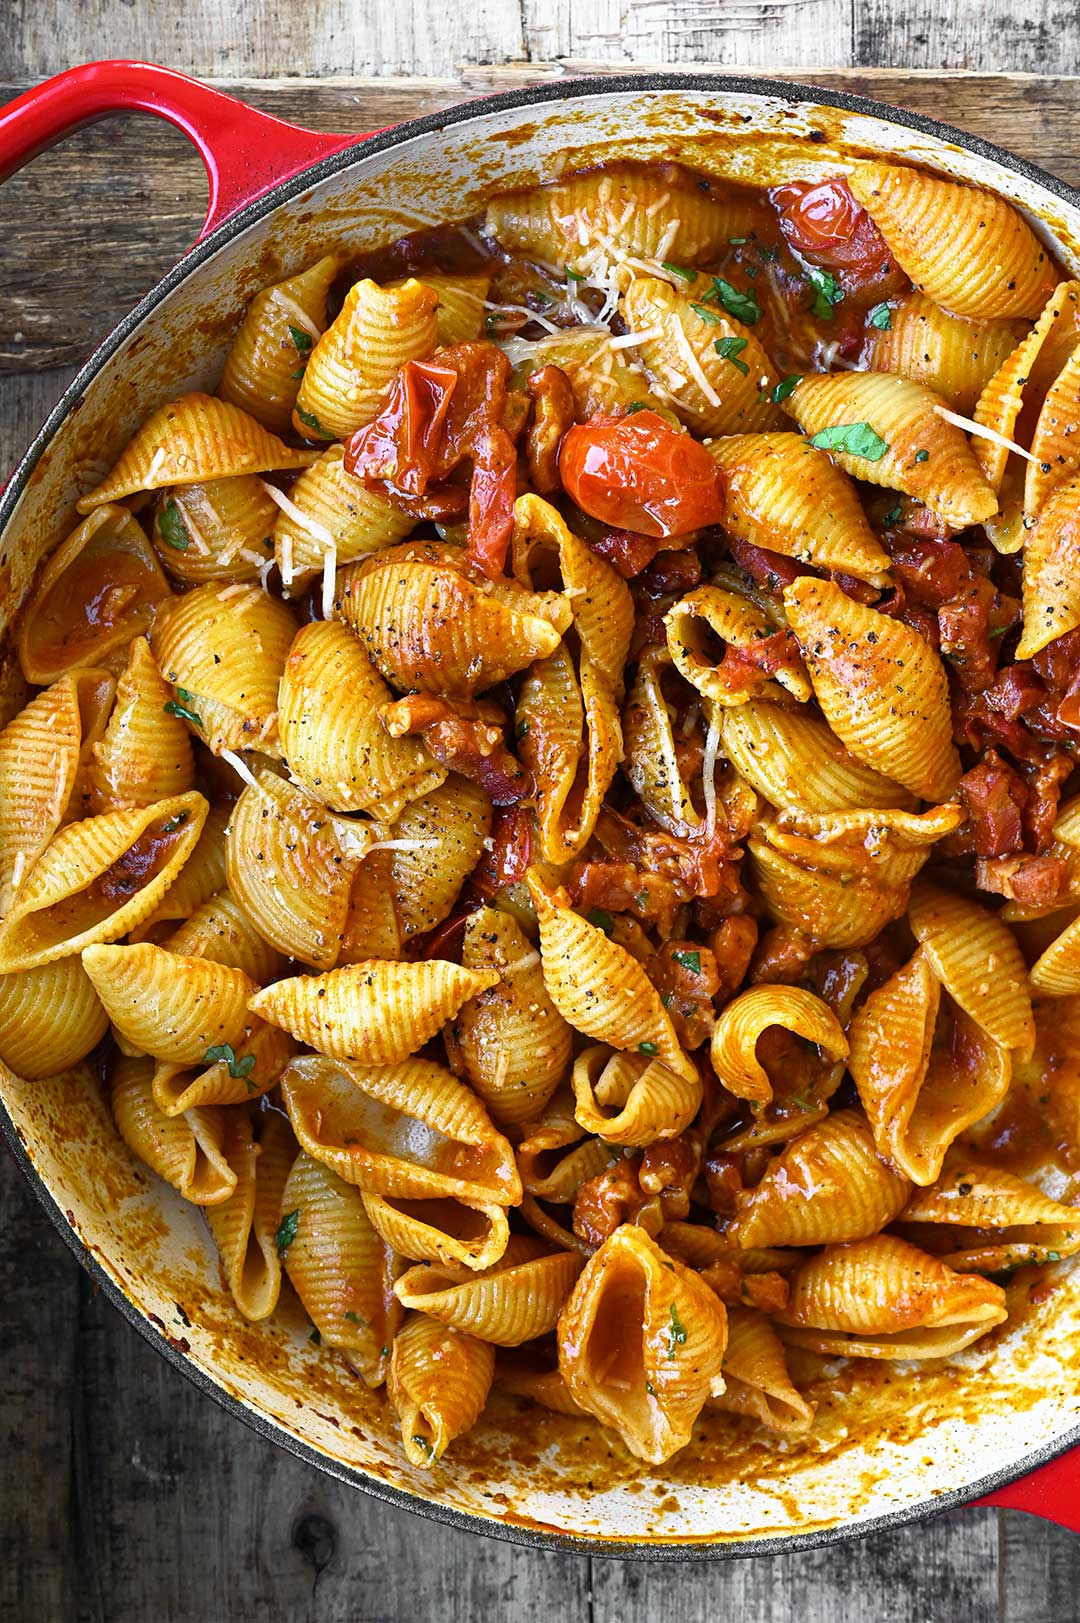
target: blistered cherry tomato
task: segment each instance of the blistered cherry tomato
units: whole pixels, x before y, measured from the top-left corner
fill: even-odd
[[[666,538],[684,534],[719,521],[722,509],[718,468],[704,447],[689,435],[674,430],[655,413],[645,410],[617,419],[597,419],[570,429],[563,438],[558,465],[564,488],[581,509],[603,523],[643,535]]]
[[[778,211],[784,236],[793,250],[812,265],[840,272],[846,290],[880,279],[895,268],[893,259],[876,225],[854,197],[844,179],[835,179],[823,182],[794,182],[771,189],[770,198]]]

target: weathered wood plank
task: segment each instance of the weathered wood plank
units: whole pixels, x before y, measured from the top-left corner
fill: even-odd
[[[1028,0],[1005,4],[992,0],[915,0],[898,6],[894,0],[862,0],[853,7],[852,62],[869,64],[900,63],[909,68],[968,69],[997,67],[1017,72],[1051,73],[1076,71],[1077,11],[1074,0]]]
[[[200,162],[177,131],[157,120],[128,118],[109,121],[81,133],[36,161],[0,189],[0,239],[5,245],[5,273],[0,286],[0,371],[21,371],[70,363],[85,354],[193,241],[205,206],[205,181]],[[1080,110],[1080,77],[1033,81],[1022,76],[952,75],[944,92],[939,75],[854,70],[813,75],[824,88],[848,88],[914,110],[945,116],[972,132],[992,137],[1006,131],[1012,147],[1068,180],[1080,183],[1080,158],[1072,135]],[[533,67],[473,70],[453,82],[345,80],[236,81],[221,86],[277,115],[315,128],[359,132],[444,108],[465,98],[552,77],[552,69]],[[14,95],[20,85],[0,86],[0,100]]]
[[[1065,1529],[1039,1522],[1023,1512],[1001,1512],[1002,1545],[1001,1554],[1001,1614],[1006,1623],[1076,1623],[1080,1618],[1080,1539]]]

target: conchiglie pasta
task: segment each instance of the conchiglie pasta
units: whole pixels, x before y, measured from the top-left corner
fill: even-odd
[[[436,344],[438,293],[413,277],[396,288],[382,288],[367,278],[350,287],[341,310],[309,354],[293,412],[293,424],[299,433],[313,439],[343,439],[376,417],[387,387],[402,364],[429,355]]]
[[[808,1430],[814,1418],[815,1406],[802,1397],[788,1373],[783,1344],[765,1315],[744,1306],[729,1306],[727,1312],[728,1334],[722,1369],[725,1385],[724,1392],[711,1400],[712,1405],[725,1411],[757,1420],[769,1430],[784,1435],[800,1435]]]
[[[675,665],[667,646],[655,645],[643,651],[623,713],[624,772],[636,795],[656,822],[670,832],[684,836],[702,829],[703,818],[694,803],[691,787],[683,777],[674,729],[673,709],[665,692],[665,680]]]
[[[354,877],[338,955],[338,965],[354,964],[370,959],[399,960],[402,956],[402,929],[392,883],[392,855],[383,842],[382,849],[373,850],[361,864]]]
[[[874,327],[866,350],[866,363],[872,371],[896,374],[932,389],[957,413],[970,415],[982,390],[1027,332],[1025,323],[1015,319],[969,320],[953,315],[916,291],[890,304],[888,327]]]
[[[850,598],[834,583],[803,576],[784,591],[784,605],[805,659],[817,699],[832,730],[859,761],[925,799],[944,800],[953,792],[960,777],[960,763],[953,743],[947,679],[938,654],[910,627]]]
[[[96,1046],[108,1029],[108,1016],[77,956],[69,956],[36,968],[0,977],[0,1058],[14,1073],[29,1080],[56,1075],[80,1062]]]
[[[152,537],[164,566],[175,579],[197,583],[213,580],[253,581],[271,562],[274,521],[278,510],[265,482],[252,473],[166,489],[155,507]]]
[[[577,671],[567,646],[561,642],[552,654],[534,662],[523,685],[514,716],[521,762],[532,772],[536,787],[537,819],[542,858],[556,864],[580,855],[593,833],[603,799],[612,782],[622,753],[622,734],[614,694],[584,652]]]
[[[756,698],[736,707],[724,708],[721,719],[721,742],[723,753],[751,786],[775,807],[797,807],[814,814],[868,807],[908,807],[914,802],[909,790],[872,770],[847,751],[827,725],[809,713]]]
[[[344,626],[331,622],[313,622],[298,630],[285,662],[278,695],[278,729],[282,751],[294,779],[318,799],[341,811],[365,811],[384,817],[394,817],[407,801],[437,788],[446,775],[417,737],[392,738],[379,719],[379,709],[393,697],[355,636]]]
[[[204,958],[241,970],[260,986],[281,975],[285,960],[283,955],[263,939],[228,889],[222,889],[200,903],[176,929],[157,943],[169,951],[183,956]]]
[[[566,604],[558,627],[535,611],[540,606],[534,596],[525,592],[504,597],[489,594],[449,566],[375,558],[365,566],[344,571],[340,606],[342,618],[357,634],[379,672],[398,689],[433,691],[448,697],[469,698],[555,651],[572,615]]]
[[[217,802],[207,811],[198,839],[183,865],[156,906],[129,934],[130,940],[157,939],[164,925],[187,919],[226,884],[226,833],[231,804]]]
[[[281,282],[261,290],[251,301],[228,354],[218,392],[221,398],[240,407],[277,435],[289,431],[300,379],[313,346],[321,336],[326,323],[327,294],[342,262],[336,255],[329,255]]]
[[[890,560],[870,528],[852,483],[825,451],[819,450],[798,434],[739,434],[713,440],[707,448],[722,472],[723,528],[731,535],[823,570],[837,570],[882,586],[887,580]]]
[[[540,958],[512,916],[486,905],[471,913],[465,925],[461,957],[462,967],[473,972],[498,974],[499,980],[464,1004],[449,1029],[452,1052],[458,1055],[467,1078],[498,1124],[517,1124],[530,1119],[542,1111],[570,1064],[573,1032],[553,1004],[544,983]]]
[[[433,274],[425,270],[422,277],[423,284],[437,295],[436,324],[436,345],[440,347],[451,346],[481,338],[484,329],[485,305],[490,285],[490,275],[485,271],[456,275]],[[407,278],[384,283],[384,292],[397,291],[405,286]]]
[[[735,1217],[727,1231],[727,1238],[744,1247],[809,1246],[857,1240],[875,1233],[895,1219],[911,1193],[909,1181],[890,1169],[877,1153],[873,1137],[865,1119],[853,1110],[836,1111],[788,1143],[756,1187],[738,1198]]]
[[[160,802],[149,808],[109,813],[70,824],[59,832],[37,864],[0,926],[0,974],[31,968],[78,951],[94,943],[115,941],[150,916],[195,846],[208,810],[203,796],[193,793]]]
[[[250,1009],[330,1058],[355,1061],[368,1066],[391,1064],[417,1052],[468,1000],[497,983],[498,970],[473,971],[443,960],[433,959],[412,963],[389,963],[377,959],[345,966],[320,976],[301,976],[276,982],[251,998]]]
[[[153,805],[157,801],[190,791],[194,786],[194,764],[190,735],[183,721],[165,708],[173,698],[173,687],[163,679],[144,636],[132,641],[127,663],[117,682],[115,703],[103,736],[92,747],[92,765],[90,769],[90,810],[96,813]]]
[[[1047,391],[1031,439],[1031,459],[1025,466],[1023,503],[1025,528],[1030,526],[1055,486],[1064,479],[1075,476],[1080,465],[1080,455],[1075,438],[1080,422],[1080,347],[1071,353]]]
[[[1072,478],[1056,487],[1049,496],[1025,542],[1023,569],[1023,634],[1015,652],[1018,660],[1027,660],[1056,639],[1080,626],[1080,479]]]
[[[726,1005],[718,1017],[711,1039],[710,1055],[714,1071],[725,1088],[737,1097],[766,1105],[772,1097],[773,1083],[756,1054],[758,1041],[766,1030],[777,1025],[815,1044],[834,1060],[847,1058],[848,1041],[834,1013],[819,997],[803,988],[783,985],[764,985],[744,991]]]
[[[135,493],[204,482],[236,475],[301,468],[313,461],[312,451],[292,449],[236,405],[193,391],[161,406],[142,422],[104,482],[76,503],[78,511],[85,514],[106,503],[114,503]]]
[[[249,1111],[234,1108],[228,1112],[223,1152],[238,1181],[228,1200],[206,1207],[206,1217],[220,1257],[222,1270],[235,1304],[245,1318],[255,1323],[268,1317],[277,1305],[281,1284],[281,1260],[274,1240],[281,1217],[282,1192],[297,1150],[288,1123],[275,1113],[262,1116],[258,1138],[254,1138]]]
[[[129,1044],[162,1060],[187,1063],[206,1058],[208,1049],[225,1044],[239,1048],[252,1027],[247,1008],[248,1000],[258,989],[243,972],[202,958],[184,958],[147,942],[133,945],[92,945],[83,950],[83,964],[115,1027]]]
[[[1030,1052],[1036,1038],[1025,964],[1019,948],[1008,927],[994,914],[969,899],[921,882],[913,892],[908,921],[939,980],[958,1004],[998,1045]]]
[[[693,303],[665,280],[647,277],[632,281],[621,302],[621,312],[630,332],[639,334],[636,350],[647,370],[685,424],[699,435],[745,434],[781,426],[784,416],[771,397],[779,376],[752,330],[728,315],[718,306]],[[726,338],[743,340],[740,356],[747,371],[735,367],[717,353],[716,344]]]
[[[132,637],[146,632],[171,594],[155,552],[138,522],[125,507],[109,503],[84,520],[46,560],[28,602],[19,615],[14,633],[20,664],[27,681],[39,685],[52,682],[69,671],[98,667],[119,670]]]
[[[606,1143],[639,1148],[678,1135],[690,1124],[700,1108],[703,1095],[701,1080],[679,1075],[658,1060],[639,1054],[615,1052],[601,1045],[585,1049],[575,1060],[572,1077],[577,1122],[587,1133],[596,1135]]]
[[[397,1266],[393,1252],[370,1223],[361,1193],[303,1150],[294,1161],[281,1198],[281,1214],[296,1229],[283,1254],[286,1273],[325,1345],[341,1350],[369,1386],[376,1387],[385,1380],[389,1366],[389,1348],[404,1316],[392,1289]]]
[[[515,1347],[553,1330],[566,1297],[583,1266],[582,1258],[571,1251],[548,1252],[541,1242],[514,1235],[500,1261],[490,1269],[471,1275],[426,1264],[411,1267],[394,1283],[395,1294],[406,1309],[416,1309],[460,1331],[499,1346]]]
[[[766,839],[751,837],[747,843],[754,879],[770,913],[821,948],[849,948],[865,946],[892,920],[903,916],[910,892],[907,885],[882,885],[866,875],[831,875],[807,868],[770,845]]]
[[[494,1374],[494,1351],[491,1345],[462,1333],[423,1314],[411,1314],[394,1338],[387,1384],[388,1397],[399,1418],[404,1451],[411,1465],[428,1468],[439,1460],[453,1440],[472,1428],[485,1406]]]
[[[225,1154],[227,1114],[220,1106],[197,1110],[178,1117],[168,1118],[157,1108],[152,1091],[153,1060],[120,1056],[114,1062],[110,1082],[110,1101],[113,1118],[120,1136],[134,1154],[189,1201],[204,1206],[226,1201],[237,1187],[237,1177]]]
[[[388,845],[392,852],[391,878],[394,904],[403,941],[433,929],[449,915],[466,879],[479,861],[491,828],[492,809],[489,797],[477,784],[457,774],[451,774],[443,785],[411,801],[393,824]]]
[[[677,427],[679,419],[660,396],[654,392],[643,367],[626,349],[613,349],[608,329],[599,328],[567,328],[529,346],[528,372],[553,364],[564,372],[570,384],[578,420],[583,422],[594,416],[620,416],[632,407],[649,409]]]
[[[681,1048],[662,1000],[638,962],[623,948],[573,910],[562,887],[549,895],[530,869],[529,889],[539,920],[541,953],[545,984],[552,1001],[565,1020],[579,1032],[621,1050],[634,1050],[649,1057],[657,1057],[679,1076],[689,1081],[697,1080],[696,1066]]]
[[[1080,1250],[1080,1209],[1049,1198],[1033,1183],[959,1150],[953,1152],[934,1186],[916,1191],[900,1216],[906,1228],[919,1224],[919,1234],[933,1236],[935,1254],[945,1245],[940,1261],[959,1271],[993,1274],[1017,1267],[1062,1260]]]
[[[690,1440],[692,1428],[707,1398],[723,1391],[721,1368],[727,1332],[725,1308],[695,1272],[666,1256],[641,1228],[624,1224],[604,1243],[586,1265],[559,1319],[559,1368],[569,1392],[579,1406],[616,1431],[632,1455],[659,1465]]]
[[[540,1200],[556,1204],[568,1204],[573,1201],[580,1185],[602,1171],[611,1159],[611,1153],[603,1142],[588,1134],[576,1119],[576,1101],[569,1087],[562,1087],[554,1096],[543,1113],[526,1126],[517,1148],[517,1163],[526,1193]]]
[[[783,1339],[824,1355],[889,1359],[943,1358],[962,1349],[1005,1320],[1008,1313],[1003,1289],[978,1275],[957,1274],[935,1258],[896,1237],[880,1235],[850,1244],[826,1248],[801,1266],[793,1278],[789,1305],[776,1316],[788,1328]]]
[[[412,530],[415,519],[391,503],[380,491],[367,487],[344,470],[344,446],[336,444],[329,446],[311,466],[303,471],[286,496],[279,494],[277,515],[273,528],[274,555],[287,596],[302,588],[324,568],[328,555],[337,567],[342,567],[401,542]]]
[[[1080,991],[1080,919],[1074,919],[1048,944],[1032,966],[1030,973],[1030,983],[1033,990],[1045,996],[1054,998],[1070,996]]]
[[[725,668],[723,659],[717,665],[707,652],[707,633],[722,646],[726,644],[736,650],[751,647],[777,629],[755,606],[733,593],[714,585],[699,586],[673,605],[664,618],[668,650],[679,674],[717,707],[740,705],[763,692],[774,695],[778,692],[763,671],[737,662],[734,677]],[[800,702],[810,699],[811,689],[805,670],[796,653],[776,663],[775,681]]]
[[[216,1043],[191,1063],[158,1059],[154,1069],[153,1090],[156,1105],[167,1116],[177,1116],[195,1108],[210,1105],[238,1105],[259,1097],[273,1087],[296,1047],[287,1034],[252,1017],[234,1044]],[[127,1041],[117,1027],[113,1034],[119,1044]],[[127,1045],[138,1049],[140,1044]]]
[[[426,1199],[378,1195],[364,1191],[363,1200],[368,1219],[385,1242],[399,1256],[446,1266],[482,1270],[495,1264],[504,1253],[510,1238],[506,1207],[493,1202],[468,1206],[449,1196]]]

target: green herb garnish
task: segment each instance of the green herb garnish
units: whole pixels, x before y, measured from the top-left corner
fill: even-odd
[[[700,951],[677,951],[673,953],[674,960],[689,971],[696,974],[701,972],[701,962]]]
[[[844,452],[876,463],[887,453],[888,445],[865,421],[829,426],[811,437],[809,443],[817,448]]]
[[[722,317],[707,305],[695,302],[691,302],[691,307],[703,322],[710,326],[716,326],[722,324]]]
[[[742,351],[747,345],[747,339],[734,336],[728,336],[714,341],[714,349],[719,357],[729,360],[744,376],[749,374],[749,365],[738,358]]]
[[[887,303],[883,302],[873,307],[868,314],[868,319],[871,325],[880,330],[891,330],[891,308]]]
[[[724,308],[731,316],[747,325],[754,325],[761,317],[761,309],[753,294],[742,292],[725,279],[714,276],[711,296],[718,299]]]
[[[165,822],[162,826],[160,833],[164,835],[172,833],[176,831],[186,823],[189,817],[189,813],[183,810]]]
[[[648,1057],[656,1057],[659,1053],[659,1048],[657,1043],[650,1041],[643,1041],[638,1044],[638,1052]]]
[[[778,404],[787,399],[802,380],[802,374],[788,374],[773,389],[771,397],[773,403]]]
[[[697,275],[696,271],[682,267],[667,261],[661,261],[661,268],[688,283],[693,283]]]
[[[565,273],[566,278],[575,282],[585,282],[587,278],[584,273],[580,273],[566,266]]]
[[[670,1320],[671,1326],[669,1336],[668,1355],[669,1359],[675,1357],[678,1347],[685,1345],[688,1338],[688,1330],[681,1320],[677,1308],[673,1302],[670,1308]]]
[[[890,526],[898,521],[902,514],[902,508],[900,504],[897,504],[888,511],[884,516],[883,522],[886,526]]]
[[[614,917],[609,911],[599,908],[593,908],[587,916],[588,921],[596,927],[602,930],[604,934],[610,937],[614,924]]]
[[[193,710],[183,703],[170,700],[163,705],[163,712],[187,721],[201,730],[204,726],[201,717]],[[192,696],[182,689],[178,688],[177,691],[181,698],[190,701]]]
[[[295,408],[296,415],[303,424],[321,436],[326,437],[326,432],[322,427],[317,417],[314,413],[306,412],[298,406]]]
[[[930,452],[926,449],[919,449],[915,454],[915,458],[914,459],[916,463],[924,463],[929,460]]]
[[[811,314],[818,319],[826,320],[831,319],[834,307],[843,301],[844,295],[840,283],[831,272],[815,267],[809,267],[805,273],[806,279],[814,290],[815,296],[811,306]]]
[[[231,1044],[223,1043],[208,1048],[203,1061],[208,1064],[223,1062],[227,1064],[230,1077],[234,1079],[247,1079],[255,1065],[255,1057],[251,1054],[238,1059]]]
[[[296,348],[301,354],[305,354],[311,350],[313,340],[308,332],[288,323],[288,330]]]
[[[166,545],[175,550],[186,551],[190,544],[190,535],[175,500],[170,498],[165,501],[158,518],[158,526],[160,537]]]
[[[640,401],[633,401],[625,408],[626,414],[633,414],[640,411],[650,409],[648,403]]]
[[[320,1332],[317,1328],[313,1328],[308,1338],[309,1342],[317,1346],[321,1345],[322,1340]]]
[[[299,1208],[283,1216],[274,1237],[275,1245],[279,1256],[283,1257],[295,1239],[297,1234],[299,1219]]]
[[[344,1315],[345,1319],[362,1327],[366,1322],[363,1317],[353,1310],[347,1310]]]

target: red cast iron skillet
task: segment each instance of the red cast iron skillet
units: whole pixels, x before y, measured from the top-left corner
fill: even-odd
[[[363,136],[314,133],[290,125],[171,70],[143,62],[103,61],[78,67],[45,82],[0,110],[0,182],[57,140],[90,123],[118,113],[143,112],[162,117],[184,131],[202,155],[210,186],[206,218],[196,245],[110,335],[81,370],[30,447],[0,499],[0,532],[5,527],[44,452],[91,382],[151,311],[228,240],[319,181],[415,136],[463,124],[500,109],[540,110],[565,99],[678,91],[693,99],[717,92],[819,106],[872,117],[977,155],[1076,209],[1080,195],[1046,172],[984,141],[916,114],[852,95],[753,77],[653,73],[613,78],[569,80],[486,99]],[[10,1150],[64,1239],[97,1284],[136,1329],[199,1388],[260,1433],[308,1462],[393,1504],[431,1516],[450,1525],[545,1548],[660,1560],[790,1552],[915,1521],[969,1503],[1022,1509],[1080,1531],[1080,1430],[1064,1431],[1026,1458],[1033,1471],[1012,1465],[952,1491],[873,1519],[778,1536],[693,1543],[600,1540],[500,1523],[395,1488],[286,1433],[271,1417],[234,1398],[153,1325],[95,1258],[49,1192],[8,1112],[0,1105],[0,1121]]]

